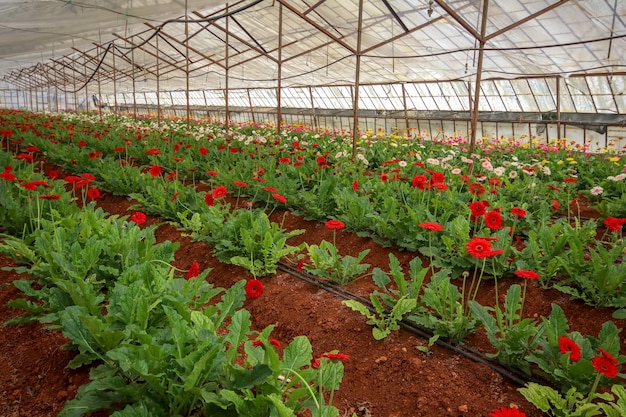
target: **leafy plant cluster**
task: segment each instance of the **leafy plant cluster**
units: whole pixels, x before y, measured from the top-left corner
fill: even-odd
[[[228,289],[215,288],[205,280],[208,270],[191,279],[182,278],[171,265],[177,245],[168,241],[156,244],[153,227],[141,228],[124,217],[108,216],[101,210],[87,206],[72,213],[51,212],[48,218],[42,218],[37,229],[22,238],[4,234],[0,250],[21,264],[14,269],[29,274],[34,280],[24,279],[14,282],[27,298],[12,301],[11,306],[27,310],[28,314],[13,322],[38,320],[61,332],[71,340],[67,346],[79,352],[69,365],[72,369],[91,363],[91,382],[80,388],[77,397],[66,403],[60,417],[80,416],[101,409],[113,410],[112,416],[185,416],[201,414],[220,416],[293,416],[307,409],[314,416],[338,416],[338,410],[327,402],[329,394],[338,389],[343,375],[343,364],[331,355],[314,359],[308,338],[297,336],[280,354],[271,336],[272,325],[257,333],[251,330],[250,313],[243,308],[245,280]]]

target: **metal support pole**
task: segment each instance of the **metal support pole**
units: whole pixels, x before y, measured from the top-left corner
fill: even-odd
[[[228,135],[230,125],[229,106],[229,54],[230,50],[229,45],[229,24],[230,20],[228,16],[226,17],[225,26],[226,31],[225,34],[225,89],[224,93],[225,107],[225,124],[226,134]],[[229,5],[227,2],[225,9],[227,15],[229,10]]]
[[[279,16],[278,39],[278,48],[277,71],[277,90],[276,94],[277,100],[277,137],[280,138],[281,133],[282,111],[281,105],[282,81],[282,49],[283,27],[283,8],[282,3],[279,3]]]
[[[479,104],[482,70],[484,55],[485,37],[487,21],[489,0],[483,0],[483,6],[481,28],[479,43],[479,51],[477,69],[475,91],[471,116],[471,135],[469,151],[470,155],[474,152],[476,140],[476,134],[479,110]]]
[[[157,112],[157,123],[159,127],[161,125],[162,113],[161,105],[160,100],[160,70],[159,47],[159,35],[157,35],[155,40],[156,52],[156,80]]]
[[[556,80],[556,116],[557,134],[557,138],[560,142],[561,136],[561,113],[560,98],[561,94],[560,89],[561,81],[561,77],[557,75],[555,78]]]
[[[189,31],[189,26],[188,22],[189,18],[188,13],[188,2],[189,1],[185,0],[185,35],[186,57],[186,66],[185,70],[186,78],[186,86],[185,90],[186,104],[186,121],[187,127],[189,130],[190,118],[190,108],[189,85]]]
[[[363,17],[363,6],[364,2],[363,0],[359,0],[358,23],[357,43],[356,54],[355,82],[353,105],[353,127],[352,156],[353,160],[356,156],[356,148],[358,133],[358,112],[359,94],[360,74],[361,52]]]

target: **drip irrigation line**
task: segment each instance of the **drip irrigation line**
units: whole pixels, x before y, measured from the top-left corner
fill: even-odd
[[[503,365],[496,360],[486,357],[483,353],[459,344],[440,338],[434,343],[440,346],[473,361],[486,366],[519,385],[522,386],[529,382],[546,384],[515,369]],[[335,284],[321,279],[304,271],[298,270],[293,266],[282,261],[278,262],[278,269],[306,282],[344,299],[351,299],[359,302],[366,306],[372,313],[378,313],[370,301]],[[398,324],[403,328],[420,337],[428,340],[434,335],[432,331],[408,320],[402,319]]]

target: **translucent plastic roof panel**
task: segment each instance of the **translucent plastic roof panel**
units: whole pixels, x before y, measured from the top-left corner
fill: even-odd
[[[548,77],[542,82],[530,82],[521,99],[513,96],[524,87],[503,82],[484,86],[487,101],[482,108],[498,111],[550,111],[555,108],[556,76],[568,77],[573,82],[575,76],[626,72],[626,3],[613,0],[365,0],[361,12],[358,1],[330,0],[244,0],[227,3],[223,0],[0,0],[0,88],[36,89],[51,86],[70,92],[88,87],[90,93],[150,92],[158,89],[171,91],[213,89],[277,88],[280,76],[282,88],[354,84],[360,55],[359,82],[364,85],[414,84],[421,97],[412,99],[409,107],[437,110],[467,109],[469,101],[467,94],[450,94],[450,89],[417,87],[422,82],[447,82],[474,83],[478,78],[479,48],[484,45],[481,78],[485,80]],[[564,89],[565,100],[579,111],[623,112],[623,97],[612,99],[613,85],[604,79],[595,90],[582,94]],[[353,106],[341,86],[338,95],[322,90],[314,92],[315,105],[326,108],[332,102],[341,108]],[[386,99],[372,86],[372,94],[362,97],[363,105],[397,109],[401,101],[396,90]],[[275,90],[252,97],[254,105],[267,106],[276,101]]]

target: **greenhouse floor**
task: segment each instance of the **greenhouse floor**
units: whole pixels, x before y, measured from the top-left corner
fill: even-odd
[[[278,274],[260,278],[264,285],[262,297],[247,301],[245,306],[251,313],[254,327],[259,330],[269,325],[276,325],[272,336],[285,346],[297,335],[306,335],[312,344],[315,355],[336,350],[349,355],[342,384],[334,399],[342,417],[363,416],[387,417],[414,416],[487,416],[496,408],[517,406],[529,417],[544,415],[525,400],[517,390],[519,385],[485,366],[436,345],[424,353],[417,346],[427,347],[429,342],[401,328],[380,342],[373,339],[371,328],[364,317],[342,304],[342,299],[280,270]],[[66,400],[73,398],[79,386],[87,382],[89,369],[70,370],[64,367],[75,354],[61,347],[68,341],[58,332],[43,329],[43,325],[32,324],[4,327],[0,333],[0,386],[0,415],[7,417],[21,416],[42,417],[57,416]],[[217,286],[227,287],[242,279],[253,278],[247,270],[231,265],[221,264],[210,255],[211,249],[206,244],[192,241],[172,225],[149,215],[144,227],[158,222],[157,236],[159,241],[168,240],[179,242],[175,266],[186,270],[194,260],[203,268],[213,268],[207,279]],[[611,310],[595,309],[569,299],[566,294],[542,289],[535,282],[529,281],[524,313],[538,318],[549,315],[552,302],[560,304],[569,319],[570,331],[577,330],[584,334],[597,335],[603,322],[611,319]],[[364,262],[388,271],[389,253],[394,253],[406,271],[414,254],[383,247],[369,239],[340,230],[335,237],[341,254],[356,256],[360,250],[371,249]],[[270,218],[287,230],[302,229],[306,232],[289,240],[290,245],[302,243],[317,244],[323,239],[333,241],[333,231],[326,229],[322,223],[309,221],[288,212],[276,211]],[[9,283],[20,276],[10,270],[0,274],[0,323],[17,316],[20,312],[5,305],[9,300],[19,297],[20,292]],[[103,193],[97,204],[111,214],[133,214],[132,202],[125,198]],[[348,284],[345,288],[366,298],[376,287],[369,276]],[[464,343],[476,350],[488,352],[491,346],[483,332],[469,336]],[[476,299],[483,305],[493,305],[494,291],[493,280],[485,280]],[[504,279],[499,281],[499,293],[504,294],[509,285],[520,280]],[[0,267],[13,265],[11,259],[0,257]],[[620,328],[625,323],[615,322]]]

